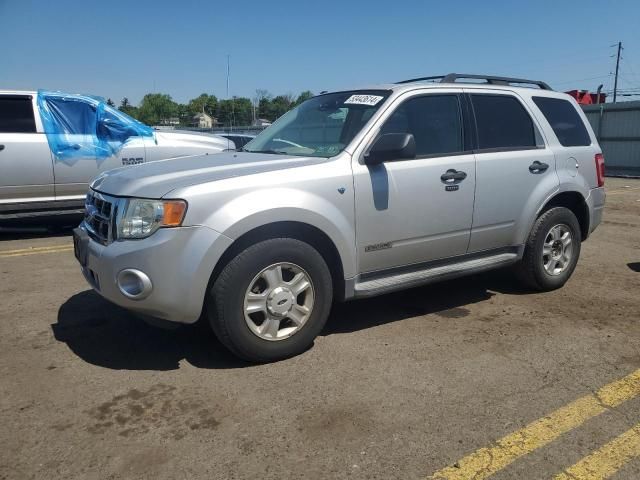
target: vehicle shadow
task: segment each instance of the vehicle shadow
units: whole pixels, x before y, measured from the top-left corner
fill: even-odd
[[[51,325],[55,338],[64,343],[77,355],[88,363],[111,369],[164,371],[178,369],[183,359],[198,368],[215,369],[249,368],[252,364],[238,359],[225,349],[205,325],[181,326],[173,331],[152,326],[121,308],[105,300],[92,290],[87,290],[68,299],[59,309],[57,323]],[[354,301],[336,305],[321,335],[326,336],[353,332],[399,321],[420,315],[435,314],[447,318],[460,318],[469,315],[465,306],[490,299],[495,291],[508,294],[521,294],[526,292],[515,287],[509,275],[495,272],[394,293],[373,298]]]
[[[640,272],[640,262],[631,262],[626,265],[633,271],[636,272]]]
[[[178,369],[180,361],[185,360],[196,367],[211,369],[221,368],[225,369],[246,367],[251,364],[239,360],[226,350],[218,341],[212,332],[200,325],[186,325],[170,330],[154,327],[123,309],[107,301],[92,290],[87,290],[71,297],[59,308],[57,322],[51,326],[56,339],[65,343],[77,355],[88,363],[111,369],[140,370],[155,370],[164,371]]]
[[[368,299],[336,304],[322,334],[327,335],[352,332],[423,315],[434,314],[447,318],[459,318],[467,316],[469,312],[465,307],[477,303],[489,300],[496,292],[512,295],[529,294],[531,292],[517,285],[508,271],[496,271],[483,274],[410,289]]]

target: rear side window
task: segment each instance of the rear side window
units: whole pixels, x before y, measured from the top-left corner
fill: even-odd
[[[543,113],[562,145],[567,147],[574,146],[587,146],[591,145],[591,140],[582,120],[575,108],[569,101],[560,99],[534,96],[533,101]]]
[[[0,96],[0,133],[35,133],[36,131],[32,100],[28,97],[8,96]]]
[[[462,126],[459,102],[457,95],[429,95],[410,99],[401,104],[387,120],[381,130],[381,134],[392,133],[412,133],[416,143],[416,156],[445,155],[464,151]]]
[[[471,96],[477,127],[479,149],[511,149],[536,148],[536,131],[531,118],[520,102],[515,97],[504,95],[495,95],[473,94]]]

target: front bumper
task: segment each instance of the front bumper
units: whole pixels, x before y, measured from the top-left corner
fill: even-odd
[[[103,245],[93,240],[88,241],[86,256],[86,263],[81,272],[89,284],[101,295],[114,303],[137,313],[180,323],[193,323],[200,317],[207,287],[211,274],[219,258],[233,241],[229,238],[207,227],[198,226],[194,227],[162,228],[146,239],[116,241],[107,245]],[[153,285],[151,291],[144,299],[135,300],[128,297],[118,288],[117,279],[119,274],[126,269],[132,269],[145,273]]]

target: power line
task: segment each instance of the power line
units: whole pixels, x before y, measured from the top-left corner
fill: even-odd
[[[608,78],[613,74],[606,74],[608,75],[603,75],[585,78],[577,79],[572,80],[564,82],[553,82],[554,85],[564,85],[582,81],[594,80],[597,79]]]

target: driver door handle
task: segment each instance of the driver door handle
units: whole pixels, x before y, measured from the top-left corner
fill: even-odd
[[[0,145],[0,151],[4,150],[5,146],[6,145]]]
[[[548,164],[537,161],[534,161],[529,167],[529,171],[534,174],[539,174],[544,172],[549,168]]]
[[[441,175],[441,181],[448,184],[454,183],[458,183],[464,180],[467,176],[466,172],[461,171],[457,171],[454,169],[448,169],[445,173]]]

